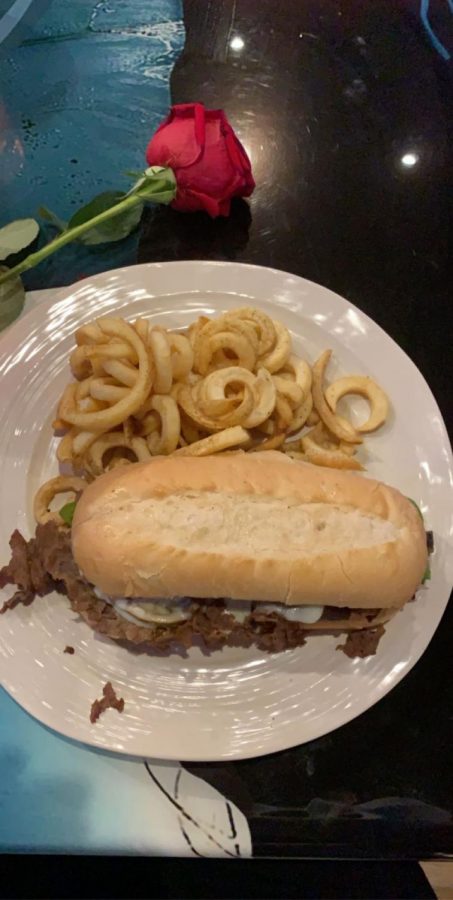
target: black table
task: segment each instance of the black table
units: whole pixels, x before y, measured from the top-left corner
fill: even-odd
[[[171,78],[173,102],[203,101],[208,107],[224,107],[251,154],[257,187],[250,204],[236,200],[230,219],[212,221],[203,213],[187,216],[163,207],[147,215],[139,248],[139,261],[199,258],[236,260],[272,266],[310,278],[347,297],[380,324],[414,360],[431,386],[447,422],[451,422],[452,404],[450,350],[449,214],[452,206],[452,62],[442,57],[419,18],[417,3],[286,0],[278,5],[271,0],[220,0],[207,3],[185,0],[186,45]],[[189,765],[190,769],[216,785],[248,815],[256,854],[323,858],[378,857],[418,859],[453,851],[453,799],[451,667],[452,603],[426,654],[406,679],[374,708],[340,730],[310,744],[261,759],[227,764]],[[453,47],[453,19],[446,4],[435,4],[437,35]]]

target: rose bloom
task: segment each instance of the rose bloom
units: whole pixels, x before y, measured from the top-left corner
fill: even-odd
[[[212,216],[228,216],[232,197],[249,197],[255,188],[250,161],[242,145],[236,136],[223,110],[208,110],[200,103],[173,105],[167,118],[159,127],[147,147],[146,158],[149,166],[157,165],[170,167],[174,172],[177,184],[177,194],[171,206],[177,210],[186,211],[204,210]]]

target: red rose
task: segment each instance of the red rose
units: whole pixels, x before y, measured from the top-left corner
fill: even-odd
[[[149,166],[159,165],[172,167],[177,183],[177,195],[171,206],[176,209],[184,211],[206,210],[212,217],[229,215],[231,198],[237,196],[250,196],[255,186],[249,159],[222,110],[208,110],[200,103],[173,105],[167,118],[159,127],[147,147],[146,158]]]

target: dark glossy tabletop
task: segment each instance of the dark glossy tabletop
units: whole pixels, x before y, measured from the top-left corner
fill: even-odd
[[[433,390],[446,420],[451,421],[451,282],[448,265],[451,208],[453,63],[443,58],[418,19],[418,2],[367,2],[223,0],[207,3],[185,0],[186,45],[171,75],[172,102],[203,101],[207,106],[224,107],[251,156],[257,187],[249,206],[237,200],[231,219],[212,221],[204,214],[185,216],[165,207],[148,214],[139,246],[138,261],[190,258],[231,259],[276,267],[312,279],[347,297],[379,323],[416,362]],[[227,794],[248,815],[256,854],[321,856],[423,856],[453,850],[453,801],[451,663],[452,604],[423,659],[392,693],[359,719],[316,742],[274,756],[233,764],[188,766]],[[439,3],[436,10],[439,37],[448,37],[453,54],[453,15]]]
[[[265,265],[292,272],[326,286],[352,301],[383,327],[413,359],[431,386],[448,426],[451,422],[451,278],[450,271],[452,191],[453,13],[450,0],[432,0],[426,24],[421,20],[419,0],[279,0],[184,0],[186,44],[171,74],[172,103],[200,100],[210,107],[223,107],[251,157],[257,188],[250,202],[235,200],[230,218],[213,220],[203,213],[187,215],[162,207],[145,211],[139,236],[120,263],[186,259],[226,259]],[[441,626],[421,661],[391,693],[361,717],[325,738],[279,754],[238,763],[187,765],[229,797],[248,816],[255,854],[327,857],[420,857],[453,852],[453,711],[451,681],[453,611],[451,602]],[[28,276],[28,287],[46,287],[38,270]]]

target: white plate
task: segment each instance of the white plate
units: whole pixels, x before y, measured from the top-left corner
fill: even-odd
[[[0,681],[13,697],[36,718],[64,735],[99,747],[141,756],[191,760],[231,759],[261,755],[320,737],[364,712],[407,674],[428,645],[446,605],[452,580],[451,544],[453,532],[451,451],[442,418],[429,388],[411,361],[375,323],[345,300],[322,287],[289,274],[254,266],[209,262],[184,262],[146,265],[105,273],[61,291],[57,300],[39,305],[0,339],[1,412],[0,419],[0,555],[6,562],[8,538],[16,525],[27,536],[33,531],[32,498],[37,486],[56,472],[55,445],[50,425],[58,397],[69,377],[68,360],[74,328],[98,315],[113,312],[129,317],[145,315],[171,328],[186,325],[201,313],[211,314],[243,304],[255,305],[282,320],[291,330],[296,351],[312,361],[324,347],[332,347],[336,359],[329,373],[367,373],[376,378],[392,398],[394,414],[380,433],[367,439],[369,474],[393,484],[420,503],[429,527],[434,529],[436,549],[430,585],[390,623],[375,657],[352,661],[334,650],[339,640],[329,636],[312,638],[304,648],[270,656],[256,650],[227,649],[205,657],[194,649],[186,659],[130,653],[113,642],[100,638],[70,610],[65,598],[55,595],[36,600],[29,608],[19,606],[0,619]],[[109,679],[127,702],[122,716],[110,709],[94,727],[89,721],[90,705]],[[76,647],[74,656],[62,655],[66,644]]]

